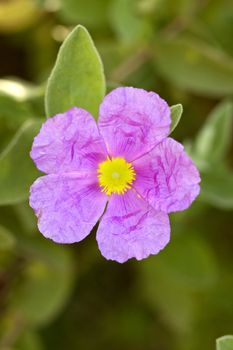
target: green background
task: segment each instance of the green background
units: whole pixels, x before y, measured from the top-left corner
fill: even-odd
[[[74,350],[78,349],[125,350],[202,350],[215,349],[215,339],[233,332],[233,179],[232,134],[233,108],[232,104],[233,86],[233,5],[231,0],[54,0],[11,0],[0,2],[0,302],[0,350]],[[106,91],[123,85],[138,87],[158,92],[171,105],[183,104],[183,115],[171,136],[182,142],[200,169],[202,180],[200,197],[187,211],[171,214],[172,241],[160,254],[139,262],[132,260],[123,265],[105,260],[98,250],[95,238],[96,227],[88,238],[78,244],[61,246],[46,240],[37,230],[35,217],[28,205],[28,193],[30,185],[39,174],[29,156],[32,141],[46,117],[67,109],[73,104],[88,109],[97,118],[99,105]],[[217,350],[233,350],[232,339],[224,338],[217,343]],[[77,27],[66,40],[68,34],[78,23],[85,27]],[[173,113],[178,122],[180,109]],[[63,41],[64,43],[57,60],[57,53]]]

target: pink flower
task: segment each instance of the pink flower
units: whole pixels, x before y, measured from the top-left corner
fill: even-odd
[[[37,216],[39,230],[44,236],[60,243],[71,243],[80,241],[88,235],[96,223],[101,218],[97,233],[97,241],[102,255],[108,259],[124,262],[133,257],[139,260],[158,252],[166,246],[170,238],[170,229],[168,213],[186,209],[198,195],[200,178],[197,169],[185,152],[181,144],[168,137],[171,122],[169,105],[155,93],[130,87],[116,89],[106,96],[100,107],[98,126],[87,111],[75,107],[46,121],[34,140],[31,152],[31,156],[40,171],[48,174],[37,179],[31,187],[30,204]]]

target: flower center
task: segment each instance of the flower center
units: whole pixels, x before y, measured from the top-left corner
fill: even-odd
[[[123,194],[129,189],[130,189],[132,184],[136,177],[134,169],[131,163],[126,162],[124,158],[118,157],[112,158],[108,157],[104,162],[100,163],[97,171],[98,173],[99,184],[102,189],[102,192],[104,192],[108,195],[111,195],[112,193]]]

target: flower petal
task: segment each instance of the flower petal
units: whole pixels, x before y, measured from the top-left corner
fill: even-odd
[[[170,110],[166,102],[162,99],[156,93],[130,87],[117,88],[105,97],[103,102],[100,107],[99,124],[100,131],[106,143],[109,154],[113,156],[124,156],[126,160],[131,161],[151,150],[157,144],[168,135],[171,121],[170,116]]]
[[[53,174],[38,178],[31,187],[30,201],[30,205],[34,210],[38,218],[38,227],[40,231],[45,237],[49,238],[58,243],[70,243],[77,242],[85,238],[90,232],[102,214],[104,210],[107,200],[107,196],[100,192],[98,185],[94,182],[92,178],[81,177],[74,173],[69,174]]]
[[[166,212],[171,212],[183,210],[190,206],[194,199],[198,196],[200,189],[199,185],[200,179],[199,173],[192,161],[185,152],[182,145],[171,138],[168,138],[163,141],[149,153],[143,157],[137,160],[133,163],[136,174],[136,180],[134,184],[136,191],[156,209]]]
[[[170,234],[170,229],[169,220],[167,214],[155,211],[152,207],[136,194],[133,190],[130,190],[123,195],[112,195],[109,202],[107,209],[100,223],[97,233],[97,239],[100,251],[105,258],[123,263],[129,259],[134,257],[138,260],[148,257],[151,254],[157,254],[169,242]]]
[[[52,118],[49,118],[43,125],[38,135],[35,137],[30,155],[39,169],[47,174],[54,173],[91,170],[96,169],[96,164],[106,158],[106,151],[103,139],[100,135],[95,121],[91,115],[85,110],[74,107],[63,114],[59,114]]]

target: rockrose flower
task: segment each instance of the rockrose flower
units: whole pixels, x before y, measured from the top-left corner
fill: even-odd
[[[155,93],[129,87],[115,89],[105,97],[100,107],[98,125],[88,112],[76,107],[47,120],[34,140],[31,152],[31,156],[39,170],[47,174],[35,181],[31,188],[30,203],[38,218],[38,225],[40,233],[58,243],[70,243],[79,242],[87,236],[98,221],[97,240],[100,251],[105,258],[122,262],[134,257],[138,260],[157,253],[166,246],[170,237],[170,229],[168,213],[186,209],[198,195],[200,178],[197,169],[185,152],[182,145],[171,138],[168,138],[171,120],[169,105]]]

